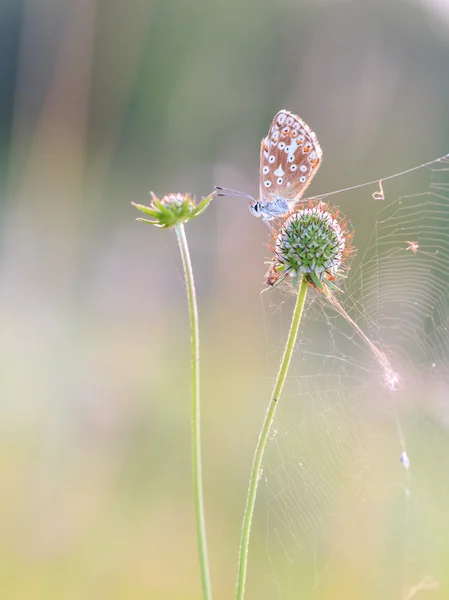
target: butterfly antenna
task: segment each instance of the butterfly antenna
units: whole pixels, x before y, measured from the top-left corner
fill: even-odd
[[[219,186],[215,186],[215,188],[219,193],[216,195],[224,197],[228,196],[243,197],[253,202],[257,202],[257,200],[248,194],[235,190],[232,189]]]

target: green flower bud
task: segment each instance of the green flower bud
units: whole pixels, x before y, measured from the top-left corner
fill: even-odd
[[[197,205],[190,195],[186,194],[174,193],[168,194],[160,199],[151,191],[152,203],[148,206],[132,203],[138,210],[152,217],[152,220],[140,218],[136,220],[143,222],[149,223],[161,228],[171,228],[198,216],[205,211],[215,194],[214,192],[205,198]]]

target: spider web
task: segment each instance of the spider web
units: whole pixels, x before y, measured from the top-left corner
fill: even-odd
[[[449,370],[449,155],[429,163],[371,184],[326,195],[331,205],[338,201],[344,213],[345,203],[365,202],[366,209],[359,223],[353,221],[357,254],[339,299],[341,310],[329,303],[323,295],[310,290],[299,339],[264,461],[257,517],[266,519],[266,575],[256,597],[289,600],[295,598],[388,598],[406,600],[413,598],[449,598]],[[269,371],[275,373],[289,326],[292,298],[287,295],[279,305],[279,290],[262,295],[270,354]]]

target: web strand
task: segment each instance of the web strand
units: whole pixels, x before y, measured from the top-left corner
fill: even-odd
[[[447,160],[449,161],[449,153],[436,159],[411,168],[395,174],[368,182],[330,192],[315,196],[316,199],[322,199],[342,193],[370,186],[381,184],[386,181],[399,178],[405,175],[436,164],[437,163]],[[380,188],[381,194],[384,195],[382,187]],[[385,199],[380,197],[377,199]],[[449,162],[448,167],[449,169]]]
[[[367,336],[343,308],[336,298],[333,293],[329,292],[326,296],[331,305],[340,313],[347,322],[351,324],[354,329],[371,350],[383,371],[385,384],[389,391],[395,391],[398,389],[399,381],[399,375],[394,371],[386,354],[377,347]]]

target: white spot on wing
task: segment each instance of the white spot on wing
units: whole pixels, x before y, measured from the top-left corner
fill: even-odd
[[[289,149],[289,151],[293,154],[295,153],[297,148],[298,148],[298,144],[296,140],[297,139],[292,139]]]
[[[277,170],[274,171],[274,174],[279,177],[282,177],[284,174],[284,172],[281,165],[280,165]]]

